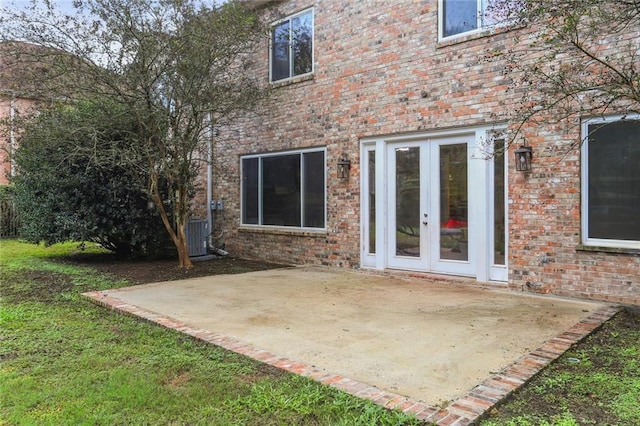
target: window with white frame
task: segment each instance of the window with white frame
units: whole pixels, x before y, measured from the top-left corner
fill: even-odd
[[[326,196],[325,149],[314,149],[274,154],[265,154],[246,156],[241,159],[242,189],[242,210],[241,219],[243,225],[257,225],[308,228],[325,228]]]
[[[270,78],[272,82],[289,79],[293,77],[311,73],[313,70],[313,37],[314,33],[313,24],[313,8],[288,17],[273,26],[271,33],[270,66]]]
[[[583,244],[588,245],[628,248],[640,248],[640,116],[618,116],[583,121],[582,172],[582,200]]]
[[[493,26],[504,20],[498,16],[502,11],[493,5],[499,1],[493,0],[439,0],[439,12],[440,38],[452,37],[474,31]]]

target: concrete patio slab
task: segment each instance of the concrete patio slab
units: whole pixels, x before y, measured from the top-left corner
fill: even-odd
[[[89,298],[105,306],[142,317],[290,371],[309,376],[385,406],[400,408],[427,420],[451,424],[466,424],[529,378],[545,365],[617,312],[617,308],[593,302],[502,291],[490,288],[398,276],[386,276],[316,267],[298,267],[231,275],[215,276],[152,284],[86,294]]]

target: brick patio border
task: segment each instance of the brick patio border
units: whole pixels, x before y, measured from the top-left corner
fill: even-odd
[[[292,373],[307,377],[360,398],[364,398],[388,409],[399,410],[412,415],[420,420],[440,426],[453,426],[470,425],[488,410],[530,379],[547,365],[598,328],[622,309],[618,306],[606,306],[598,309],[563,333],[547,341],[541,346],[476,386],[467,393],[444,408],[436,407],[339,375],[325,372],[305,364],[288,359],[244,343],[236,339],[206,330],[193,327],[181,321],[126,303],[119,299],[109,296],[107,292],[98,291],[81,294],[85,298],[98,305],[105,307],[121,314],[138,317],[161,326],[181,332],[197,339],[249,357],[264,363]]]

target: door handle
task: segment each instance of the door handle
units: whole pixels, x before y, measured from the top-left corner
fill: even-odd
[[[423,215],[425,219],[422,223],[424,224],[422,225],[428,225],[428,221],[426,220],[428,216],[429,215],[425,213],[424,215],[423,213]]]

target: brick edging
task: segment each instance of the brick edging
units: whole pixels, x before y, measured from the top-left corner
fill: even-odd
[[[561,334],[548,340],[538,348],[522,357],[493,376],[487,379],[450,405],[442,411],[459,416],[459,423],[441,423],[436,419],[436,424],[470,424],[478,419],[488,410],[508,396],[519,387],[531,379],[546,366],[558,358],[571,347],[602,326],[601,325],[623,309],[619,306],[604,306],[592,312],[586,317]]]
[[[608,306],[598,309],[563,333],[545,342],[542,346],[519,359],[514,363],[475,387],[470,391],[444,408],[437,407],[342,376],[317,369],[306,364],[294,361],[244,343],[234,338],[191,326],[173,318],[129,304],[102,291],[82,293],[81,296],[98,305],[122,314],[136,317],[188,335],[198,340],[212,344],[297,375],[308,377],[325,385],[331,386],[357,397],[367,399],[385,408],[398,410],[414,416],[420,420],[442,426],[467,425],[471,424],[492,407],[530,379],[547,365],[598,328],[623,308],[616,306]]]

